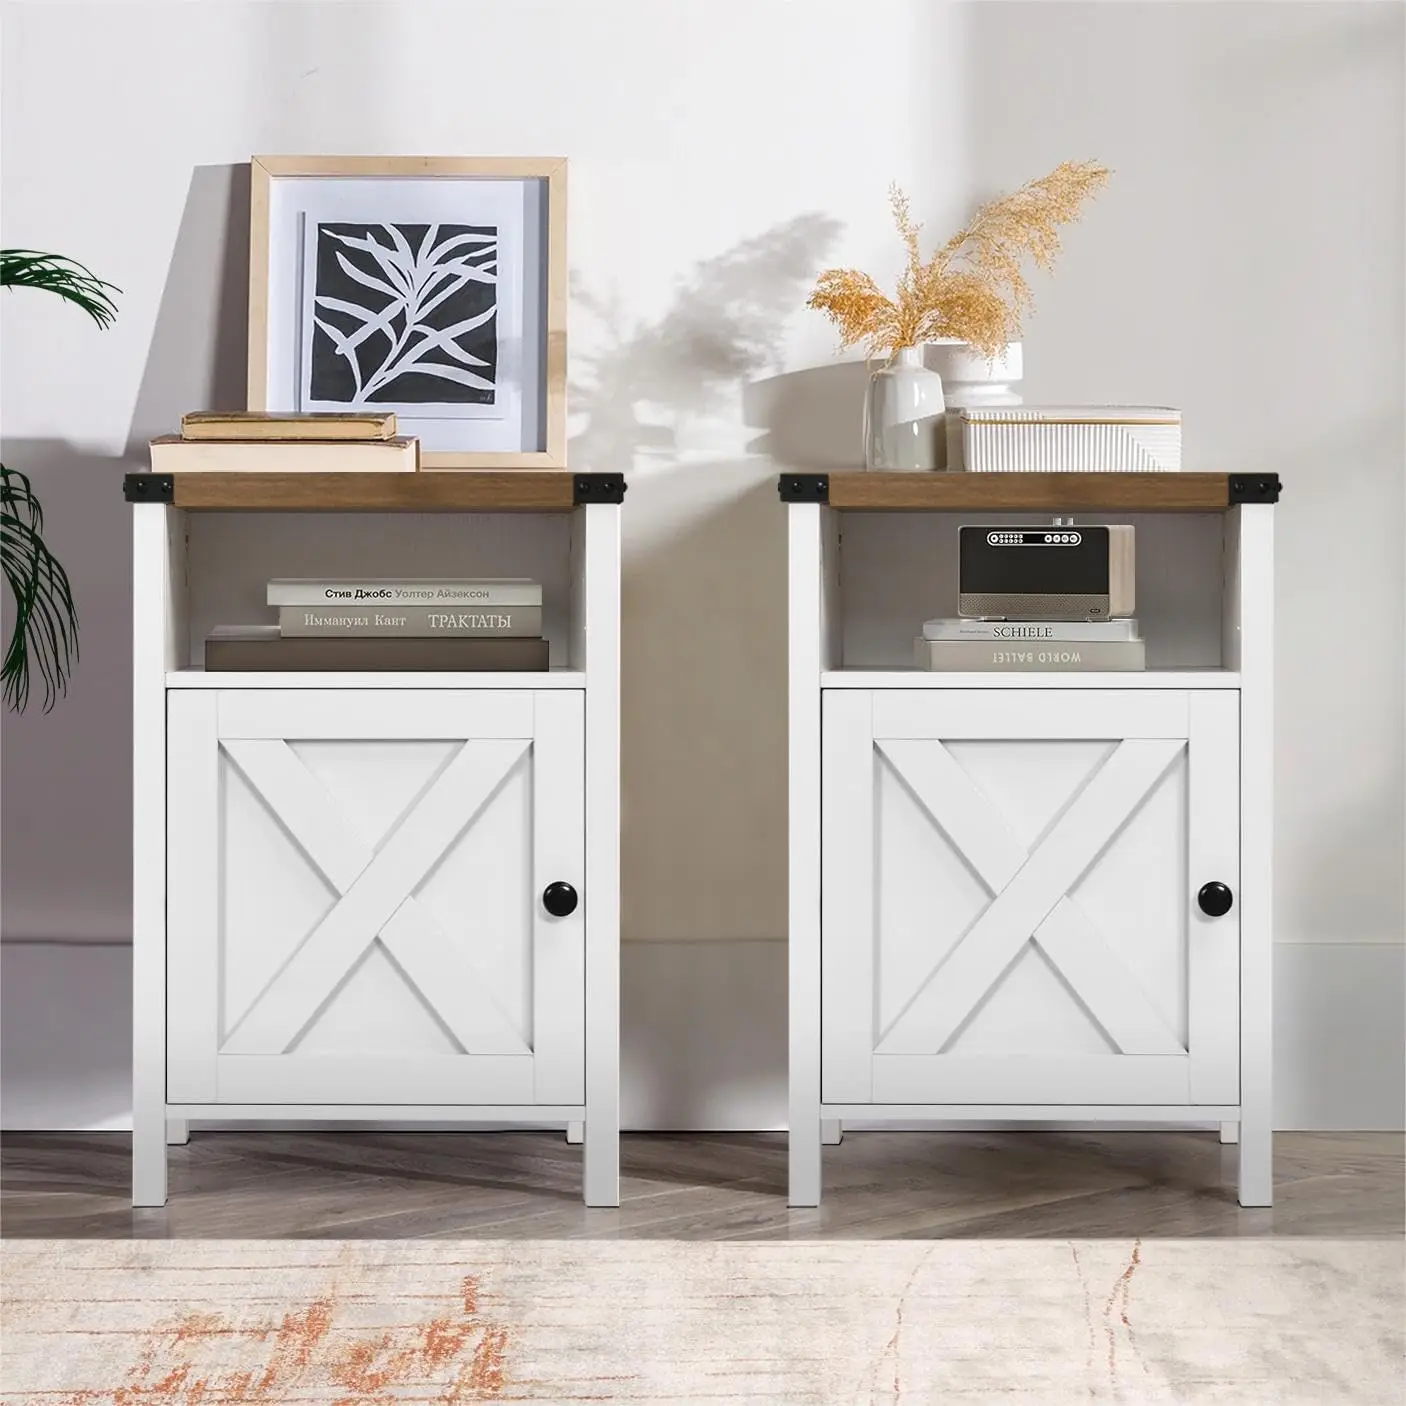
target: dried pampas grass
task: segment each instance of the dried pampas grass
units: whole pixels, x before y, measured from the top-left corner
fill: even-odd
[[[894,185],[889,193],[895,222],[909,254],[894,299],[886,295],[869,275],[853,269],[827,269],[820,276],[806,305],[824,311],[839,328],[842,348],[861,343],[871,357],[946,337],[962,340],[993,360],[1020,332],[1022,314],[1034,301],[1023,271],[1026,260],[1049,272],[1060,249],[1058,228],[1077,219],[1083,203],[1107,182],[1111,171],[1093,162],[1064,162],[1047,175],[981,207],[972,221],[924,261],[919,244],[920,226],[912,220],[906,196]]]

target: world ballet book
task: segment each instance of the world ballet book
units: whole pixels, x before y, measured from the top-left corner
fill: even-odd
[[[920,637],[914,642],[917,668],[933,671],[1001,672],[1008,671],[1044,672],[1055,671],[1142,671],[1145,667],[1145,646],[1142,640],[1113,641],[1013,640],[931,640]]]

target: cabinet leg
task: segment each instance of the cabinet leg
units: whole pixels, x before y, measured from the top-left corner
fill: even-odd
[[[1223,1144],[1235,1144],[1239,1142],[1239,1123],[1235,1121],[1221,1122],[1219,1132],[1219,1141]]]
[[[135,1117],[132,1139],[132,1205],[138,1207],[161,1207],[167,1201],[167,1156],[166,1130],[164,1118],[147,1118]]]
[[[188,1120],[181,1118],[175,1118],[167,1117],[166,1122],[166,1142],[168,1146],[183,1145],[188,1144],[190,1133]]]
[[[566,1143],[570,1145],[581,1145],[584,1140],[584,1130],[585,1126],[583,1121],[567,1121],[565,1137]]]
[[[789,1174],[788,1205],[792,1207],[815,1207],[820,1204],[821,1182],[821,1121],[817,1115],[798,1118],[793,1112],[790,1119],[789,1144]]]
[[[841,1119],[821,1119],[820,1126],[821,1133],[820,1137],[821,1145],[840,1145],[843,1136]]]
[[[589,1114],[584,1125],[583,1166],[584,1200],[588,1207],[618,1207],[620,1203],[619,1166],[619,1121],[607,1121],[599,1115]]]
[[[1273,1136],[1270,1118],[1265,1116],[1256,1118],[1242,1117],[1239,1130],[1238,1200],[1241,1205],[1248,1207],[1270,1207],[1273,1200],[1272,1151]]]

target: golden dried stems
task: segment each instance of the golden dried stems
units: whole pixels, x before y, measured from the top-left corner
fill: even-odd
[[[1092,162],[1063,162],[1048,174],[982,206],[971,222],[923,261],[919,239],[920,227],[911,217],[906,196],[894,185],[889,194],[895,223],[907,249],[907,261],[892,299],[868,275],[856,269],[829,269],[822,272],[806,304],[827,314],[839,329],[842,348],[861,343],[871,357],[946,337],[963,340],[992,360],[1020,333],[1022,313],[1034,303],[1023,269],[1027,261],[1048,273],[1060,249],[1059,227],[1078,219],[1083,203],[1108,181],[1110,170]]]

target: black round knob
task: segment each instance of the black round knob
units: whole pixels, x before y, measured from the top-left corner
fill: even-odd
[[[547,912],[556,917],[566,917],[575,911],[578,903],[578,896],[574,886],[563,881],[555,881],[547,886],[542,895],[543,905]]]
[[[1202,911],[1211,917],[1220,917],[1229,911],[1233,902],[1232,892],[1227,885],[1218,881],[1211,881],[1202,886],[1197,895],[1198,904]]]

